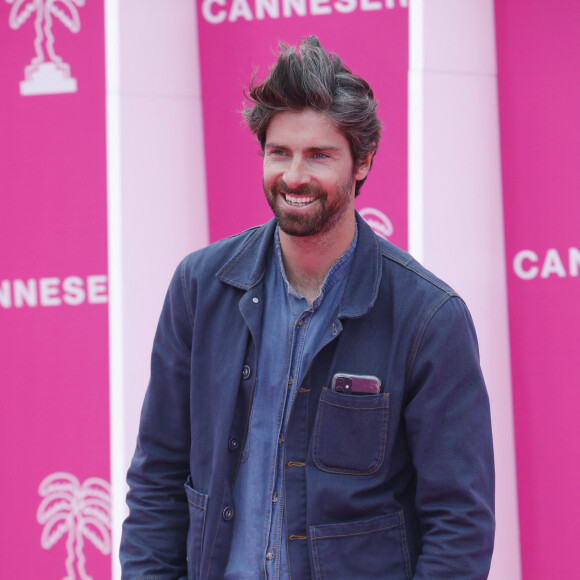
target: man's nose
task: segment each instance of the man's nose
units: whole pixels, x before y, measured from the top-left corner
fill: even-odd
[[[291,161],[283,175],[283,180],[287,187],[291,189],[295,189],[302,185],[309,183],[310,179],[305,162],[302,158],[294,157]]]

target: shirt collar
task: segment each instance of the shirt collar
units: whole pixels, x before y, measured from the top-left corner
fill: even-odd
[[[333,264],[326,275],[321,287],[320,293],[314,300],[311,306],[313,311],[317,309],[325,295],[328,291],[347,276],[350,270],[358,238],[358,225],[355,221],[355,233],[352,242],[346,250]],[[274,236],[274,240],[276,260],[288,292],[291,295],[299,299],[304,298],[301,294],[294,289],[287,278],[282,258],[279,236],[279,227],[277,225]]]
[[[350,273],[341,303],[339,317],[357,318],[365,315],[371,310],[376,300],[382,273],[382,256],[384,255],[403,265],[411,261],[411,257],[398,251],[387,241],[378,239],[370,227],[357,212],[358,240]],[[273,248],[272,240],[277,224],[273,217],[269,222],[217,243],[216,248],[223,248],[221,255],[227,256],[226,247],[238,247],[233,256],[229,254],[226,262],[217,267],[216,277],[225,284],[247,291],[259,285],[263,279],[267,263],[271,263]]]

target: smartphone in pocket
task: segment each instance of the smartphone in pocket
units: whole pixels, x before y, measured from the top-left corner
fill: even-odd
[[[346,394],[377,394],[381,392],[381,382],[379,378],[371,375],[357,375],[346,373],[336,373],[333,377],[331,387],[332,390]]]

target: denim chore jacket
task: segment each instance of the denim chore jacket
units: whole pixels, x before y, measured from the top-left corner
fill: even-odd
[[[489,404],[479,364],[477,342],[469,311],[454,291],[389,242],[378,238],[357,214],[359,237],[343,298],[299,387],[285,440],[279,442],[284,452],[288,557],[292,579],[478,580],[487,578],[494,539],[494,473]],[[124,525],[121,547],[123,579],[189,580],[222,578],[226,568],[236,510],[232,491],[247,432],[256,381],[257,353],[262,336],[263,275],[267,261],[274,258],[274,220],[190,254],[179,266],[169,288],[154,342],[150,382],[143,407],[137,447],[128,475],[130,514]],[[332,376],[338,372],[379,377],[383,386],[381,394],[350,395],[330,390]]]

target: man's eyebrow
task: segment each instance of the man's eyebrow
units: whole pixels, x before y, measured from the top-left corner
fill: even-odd
[[[323,145],[321,146],[315,146],[306,148],[305,151],[311,153],[315,152],[334,151],[340,151],[341,149],[340,147],[333,145]],[[267,142],[265,144],[265,148],[276,149],[281,149],[285,150],[289,148],[285,145]]]
[[[311,152],[336,151],[341,151],[341,148],[337,146],[331,145],[324,146],[323,144],[323,146],[313,147],[307,148],[306,151]]]

